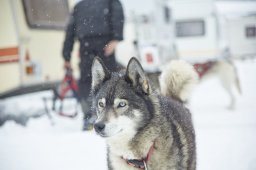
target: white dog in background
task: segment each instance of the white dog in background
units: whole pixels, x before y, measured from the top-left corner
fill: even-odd
[[[230,61],[226,60],[219,60],[215,61],[210,61],[203,63],[199,63],[193,64],[193,65],[199,76],[201,82],[205,80],[215,76],[216,77],[220,80],[222,86],[229,96],[230,100],[230,103],[228,107],[230,109],[234,109],[236,104],[236,102],[235,91],[236,91],[240,94],[242,93],[240,85],[240,82],[235,65]]]

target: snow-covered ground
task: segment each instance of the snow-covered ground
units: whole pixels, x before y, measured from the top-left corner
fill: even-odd
[[[237,102],[236,109],[232,111],[227,109],[229,102],[229,98],[216,79],[210,79],[197,86],[194,92],[189,106],[193,114],[197,138],[198,166],[199,170],[256,170],[256,150],[254,146],[256,143],[256,93],[254,89],[256,86],[256,61],[238,61],[236,64],[241,81],[241,85],[243,93],[241,96],[237,95]],[[0,169],[3,170],[95,170],[106,170],[106,153],[104,140],[99,137],[93,132],[81,132],[82,114],[74,119],[65,118],[52,113],[54,126],[46,115],[29,120],[26,127],[19,125],[12,121],[7,122],[4,126],[0,127]],[[51,92],[42,92],[34,94],[20,96],[0,101],[0,109],[1,113],[16,114],[20,113],[33,114],[37,109],[42,111],[44,107],[42,101],[42,97],[51,97]]]

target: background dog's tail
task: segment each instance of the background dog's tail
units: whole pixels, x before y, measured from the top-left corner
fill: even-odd
[[[161,94],[165,96],[170,96],[174,98],[178,99],[184,102],[187,100],[194,86],[198,83],[198,79],[199,79],[198,75],[192,66],[186,62],[185,61],[173,60],[166,66],[160,76],[160,84]]]

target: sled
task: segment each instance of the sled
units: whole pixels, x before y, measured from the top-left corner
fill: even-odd
[[[72,73],[72,69],[66,69],[66,72],[64,78],[60,84],[57,88],[53,89],[52,107],[51,109],[61,116],[71,118],[75,118],[78,114],[78,107],[80,102],[80,98],[78,92],[78,86],[74,78]],[[74,111],[70,112],[66,112],[64,108],[64,101],[65,101],[72,98],[76,100],[75,107]],[[44,98],[45,111],[49,114],[49,110],[47,106],[47,100],[48,99]],[[58,100],[60,104],[58,108],[56,105],[56,104]]]

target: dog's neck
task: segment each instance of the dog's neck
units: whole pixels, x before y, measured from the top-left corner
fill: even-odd
[[[134,130],[131,131],[126,133],[119,134],[108,139],[107,140],[107,144],[109,147],[111,153],[119,157],[124,157],[126,159],[131,159],[136,158],[134,159],[139,159],[138,154],[136,157],[136,155],[131,148],[131,144],[132,140],[135,136],[136,135],[136,131]]]
[[[121,157],[125,159],[137,159],[139,160],[146,157],[150,148],[154,142],[158,135],[158,133],[152,134],[152,129],[150,128],[145,128],[144,132],[143,133],[139,133],[135,130],[133,130],[128,133],[119,134],[119,135],[111,137],[112,138],[107,139],[107,143],[109,147],[111,154]]]

